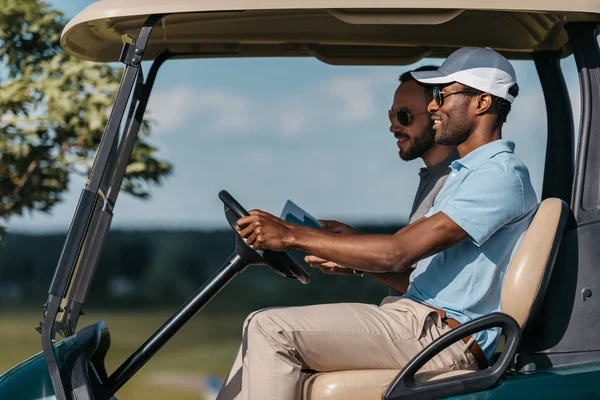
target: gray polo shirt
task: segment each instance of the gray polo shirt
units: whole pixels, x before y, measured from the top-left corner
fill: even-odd
[[[419,174],[420,179],[418,188],[414,200],[409,220],[409,224],[421,219],[431,208],[437,195],[443,186],[451,169],[450,164],[459,158],[459,153],[456,151],[443,161],[431,167],[424,167],[420,169]],[[397,296],[403,294],[395,289],[390,289],[390,295]],[[416,264],[410,267],[415,268]]]
[[[420,169],[419,174],[420,179],[418,188],[414,199],[409,221],[410,224],[423,217],[430,209],[433,205],[435,198],[443,186],[451,169],[450,164],[455,160],[459,159],[458,151],[456,151],[443,161],[431,167],[425,167]]]

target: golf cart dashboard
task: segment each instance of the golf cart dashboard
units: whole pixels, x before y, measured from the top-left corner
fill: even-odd
[[[107,380],[107,375],[103,360],[110,345],[110,335],[106,324],[100,321],[59,342],[55,343],[54,347],[63,383],[64,388],[72,393],[72,398],[78,400],[102,400],[110,398],[103,386]],[[4,399],[17,398],[49,398],[54,392],[43,352],[41,352],[0,376],[0,398]]]

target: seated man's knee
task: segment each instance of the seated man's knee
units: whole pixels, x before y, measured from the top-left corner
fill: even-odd
[[[254,312],[247,317],[245,323],[245,334],[250,335],[254,335],[258,334],[271,336],[276,334],[282,330],[281,326],[277,322],[280,318],[279,308],[269,308]]]
[[[246,331],[248,326],[253,319],[254,319],[255,315],[262,312],[266,310],[267,309],[260,309],[262,310],[258,310],[251,313],[247,316],[243,324],[243,330]]]

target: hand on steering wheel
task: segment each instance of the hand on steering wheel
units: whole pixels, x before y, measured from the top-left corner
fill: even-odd
[[[236,249],[240,256],[246,257],[248,263],[263,263],[268,265],[276,272],[286,277],[296,279],[306,284],[310,281],[310,277],[304,269],[292,258],[284,251],[283,243],[276,243],[275,234],[282,231],[276,229],[283,224],[274,222],[279,219],[267,213],[257,210],[252,213],[263,213],[264,215],[251,215],[225,190],[219,192],[219,198],[224,202],[226,217],[230,225],[238,234],[238,238],[239,249]],[[258,226],[255,225],[253,229],[248,231],[248,237],[252,235],[258,227],[260,228],[253,239],[253,243],[256,243],[257,237],[261,237],[260,245],[264,250],[256,249],[245,242],[237,229],[238,222],[243,220],[248,221],[246,227],[259,220]],[[277,246],[271,246],[281,250],[271,250],[269,246],[265,245],[264,224],[269,218],[269,225],[267,239],[270,244],[277,244]]]
[[[276,251],[286,251],[285,242],[290,230],[289,225],[284,221],[266,212],[259,210],[250,210],[249,216],[241,218],[237,222],[236,228],[242,238],[246,239],[246,243],[254,249],[259,250],[269,249]]]

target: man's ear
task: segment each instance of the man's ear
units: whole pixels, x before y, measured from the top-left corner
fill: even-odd
[[[487,112],[492,106],[492,96],[488,93],[484,93],[479,96],[478,97],[476,108],[476,115],[481,115]]]

